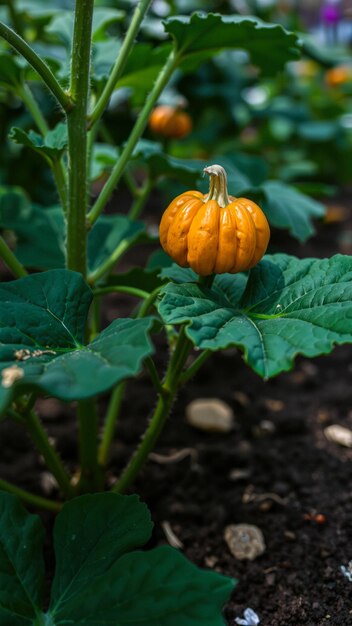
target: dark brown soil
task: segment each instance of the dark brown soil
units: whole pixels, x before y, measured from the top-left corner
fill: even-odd
[[[180,393],[168,424],[156,451],[159,456],[152,456],[133,487],[150,506],[155,524],[154,544],[167,541],[161,523],[167,521],[183,545],[183,552],[200,567],[209,567],[238,579],[238,584],[226,611],[227,624],[234,625],[234,618],[249,606],[260,616],[260,626],[352,626],[352,583],[341,573],[340,566],[352,560],[352,450],[327,441],[323,429],[333,423],[352,428],[352,345],[336,348],[332,355],[309,361],[299,357],[293,371],[265,383],[244,365],[240,355],[233,350],[214,355],[192,382]],[[145,427],[155,396],[148,377],[143,376],[129,384],[111,460],[111,477],[115,477],[128,458]],[[42,494],[44,464],[31,450],[26,434],[16,425],[6,421],[0,425],[0,476]],[[225,401],[235,410],[236,428],[228,435],[209,434],[190,428],[184,419],[185,407],[191,400],[200,397],[216,397]],[[302,248],[281,234],[273,242],[275,248],[303,256],[329,256],[337,252],[352,253],[352,220],[347,219],[341,223],[320,226],[318,235]],[[63,415],[61,404],[51,400],[42,402],[41,411],[46,416],[45,423],[67,463],[74,469],[76,455],[75,423],[73,409],[68,406]],[[253,561],[239,561],[232,556],[223,538],[224,527],[238,523],[256,524],[264,533],[266,548],[264,554]],[[121,300],[116,297],[110,302],[107,319],[121,314]],[[184,450],[183,459],[164,464],[162,457]],[[165,355],[160,355],[158,362],[162,368]]]

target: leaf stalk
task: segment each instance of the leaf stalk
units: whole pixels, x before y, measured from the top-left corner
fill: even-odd
[[[117,82],[121,76],[126,64],[130,52],[133,47],[135,38],[138,32],[141,23],[151,3],[151,0],[140,0],[135,10],[123,43],[112,71],[100,97],[89,119],[89,126],[90,128],[97,123],[103,114]]]
[[[7,41],[9,45],[15,49],[33,68],[39,75],[44,83],[54,96],[64,111],[68,112],[73,108],[73,103],[71,98],[62,88],[49,67],[44,61],[22,37],[4,23],[0,21],[0,36]]]
[[[142,135],[146,127],[151,112],[156,102],[170,78],[177,64],[177,58],[173,50],[169,56],[156,81],[146,100],[145,104],[140,113],[122,152],[98,198],[87,217],[93,225],[103,211],[113,192],[123,174],[138,141]]]

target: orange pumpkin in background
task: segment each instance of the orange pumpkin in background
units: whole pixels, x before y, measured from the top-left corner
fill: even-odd
[[[174,107],[166,105],[158,105],[153,111],[149,119],[149,127],[153,132],[168,138],[180,139],[188,135],[192,129],[192,120],[188,113]]]
[[[329,70],[325,74],[325,82],[327,86],[332,87],[336,87],[344,84],[352,80],[352,68],[345,66],[338,66],[340,67],[335,67]]]
[[[210,176],[210,187],[208,195],[197,191],[187,191],[175,198],[163,214],[160,225],[160,242],[165,252],[182,267],[190,267],[201,276],[225,273],[235,273],[245,271],[255,266],[266,252],[270,236],[270,229],[266,218],[260,207],[250,199],[228,196],[227,187],[227,176],[224,168],[218,165],[213,165],[203,170]]]

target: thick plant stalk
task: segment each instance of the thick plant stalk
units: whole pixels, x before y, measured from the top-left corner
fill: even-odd
[[[98,122],[102,115],[114,90],[115,86],[123,71],[127,61],[130,52],[132,48],[141,23],[151,3],[151,0],[140,0],[136,8],[131,21],[121,48],[116,61],[109,78],[97,103],[90,118],[90,126],[92,126]]]
[[[48,88],[54,96],[65,112],[68,111],[72,108],[72,101],[70,97],[62,88],[49,67],[37,53],[14,31],[1,21],[0,23],[0,36],[8,42],[20,55],[24,57],[27,61],[39,75]]]
[[[86,250],[87,240],[86,217],[88,205],[88,169],[87,146],[87,114],[89,95],[89,81],[92,22],[94,0],[76,0],[75,18],[71,67],[70,95],[75,104],[68,116],[69,185],[69,199],[67,217],[67,239],[66,243],[67,255],[67,268],[80,272],[86,276]]]
[[[78,486],[78,491],[83,492],[96,491],[101,489],[101,477],[100,470],[98,466],[98,417],[94,400],[83,400],[78,403],[79,429],[79,438],[80,458],[81,474]]]

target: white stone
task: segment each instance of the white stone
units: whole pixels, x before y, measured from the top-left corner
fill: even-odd
[[[239,560],[253,560],[262,554],[266,549],[263,533],[257,526],[246,524],[239,524],[235,525],[230,525],[225,528],[224,538],[232,555]]]
[[[228,433],[234,428],[234,414],[232,408],[222,400],[215,398],[200,398],[191,402],[186,408],[186,419],[188,423],[194,427],[207,432]]]
[[[345,447],[352,448],[352,431],[349,429],[339,425],[336,424],[329,426],[324,429],[324,434],[326,438],[330,441],[338,444]]]

